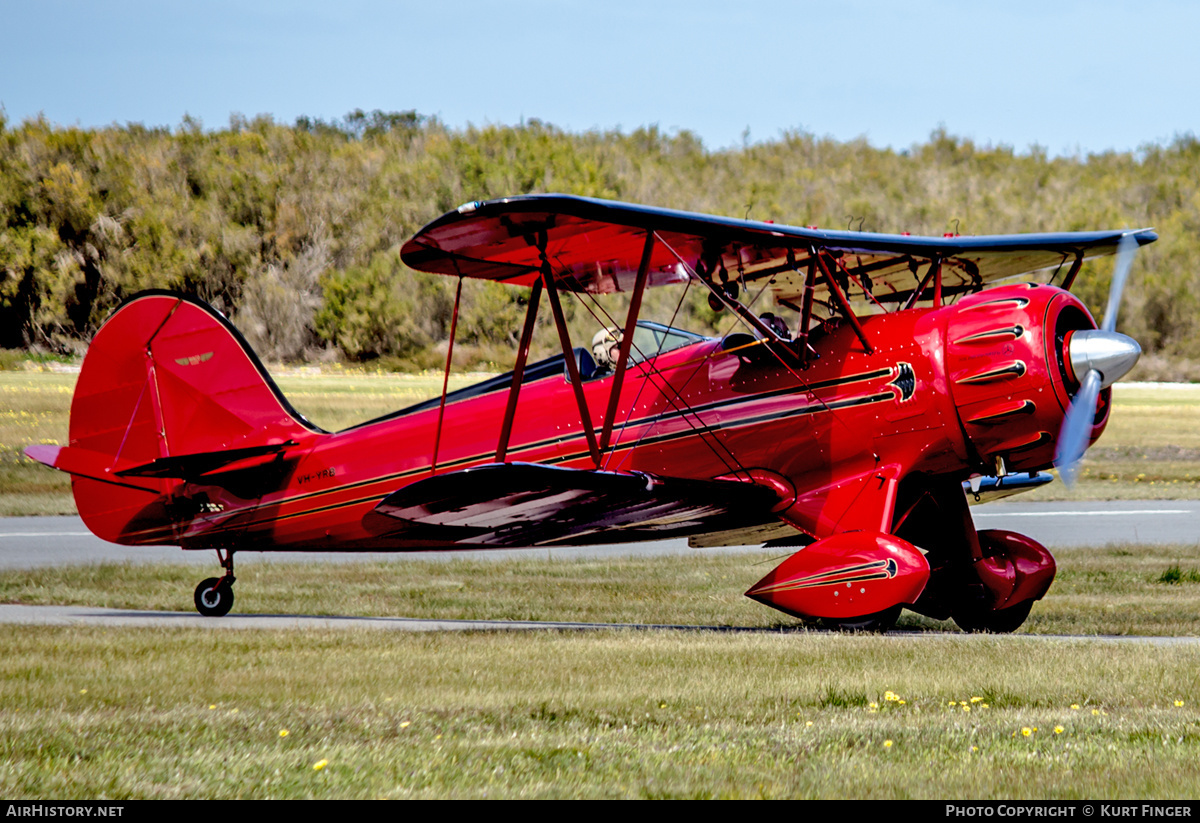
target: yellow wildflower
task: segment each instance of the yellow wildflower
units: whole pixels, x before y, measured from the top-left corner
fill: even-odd
[[[1175,700],[1174,703],[1175,707],[1183,707],[1185,704],[1183,700]]]
[[[973,696],[970,700],[971,703],[978,703],[982,702],[984,698],[983,698],[979,696]]]
[[[1059,734],[1063,733],[1064,729],[1064,727],[1060,725],[1058,725],[1054,727],[1054,734]]]
[[[1074,703],[1069,707],[1073,710],[1078,710],[1080,709],[1080,705],[1078,703]]]
[[[328,759],[323,759],[314,763],[312,767],[314,771],[320,771],[324,769],[328,764]]]
[[[893,746],[893,741],[889,739],[890,740],[885,740],[884,744],[883,744],[885,748],[889,748]]]
[[[1033,730],[1029,727],[1022,727],[1021,732],[1022,736],[1027,737],[1031,736]]]
[[[404,721],[399,724],[400,729],[401,728],[405,728],[411,725],[411,721]]]
[[[289,734],[289,730],[285,729],[281,729],[279,732],[279,737],[283,738],[288,736]]]

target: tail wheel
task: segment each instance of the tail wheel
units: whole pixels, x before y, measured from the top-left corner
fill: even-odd
[[[226,615],[231,610],[234,600],[234,595],[232,585],[226,577],[221,578],[209,578],[201,582],[195,590],[194,599],[195,606],[201,615],[211,617],[220,617]]]
[[[952,613],[953,621],[964,631],[974,633],[989,633],[998,634],[1015,632],[1029,616],[1034,600],[1027,600],[1013,606],[998,610],[975,607],[961,608]]]

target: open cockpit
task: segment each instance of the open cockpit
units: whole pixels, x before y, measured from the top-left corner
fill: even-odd
[[[707,339],[702,335],[650,321],[638,321],[628,356],[632,365]],[[446,394],[444,401],[448,404],[500,391],[506,391],[512,388],[513,372],[510,371]],[[570,379],[564,355],[560,353],[525,366],[520,385],[525,385],[556,376],[566,380]],[[575,347],[574,352],[581,379],[585,381],[605,378],[613,374],[612,367],[597,363],[596,357],[586,347]],[[438,408],[442,400],[439,396],[349,427],[342,431],[348,431],[384,421]]]

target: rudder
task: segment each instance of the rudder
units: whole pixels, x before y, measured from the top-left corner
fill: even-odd
[[[113,474],[168,457],[221,452],[299,441],[321,432],[288,404],[242,336],[220,313],[199,300],[165,292],[148,292],[137,295],[121,305],[97,332],[85,357],[71,406],[69,451],[111,461],[106,470]],[[137,476],[118,483],[72,472],[74,494],[79,512],[92,532],[110,541],[126,543],[170,543],[171,518],[166,513],[171,492],[180,482],[172,477]]]

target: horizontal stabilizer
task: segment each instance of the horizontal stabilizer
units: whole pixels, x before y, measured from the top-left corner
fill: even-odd
[[[195,480],[206,474],[222,468],[258,468],[264,461],[255,458],[272,457],[297,444],[295,440],[282,443],[209,452],[163,457],[145,464],[116,471],[117,476],[128,477],[178,478],[188,480]],[[232,464],[244,462],[244,465],[233,467]]]
[[[771,509],[779,500],[775,493],[764,486],[734,481],[704,481],[663,478],[644,474],[579,470],[524,463],[486,465],[435,476],[411,484],[384,499],[363,523],[378,534],[408,534],[415,539],[503,547],[550,545],[578,545],[672,538],[775,522]]]
[[[158,490],[156,485],[143,485],[136,482],[124,482],[117,479],[118,473],[113,471],[113,458],[109,455],[83,448],[44,444],[36,444],[26,448],[24,452],[27,457],[48,466],[72,475],[156,494]]]

